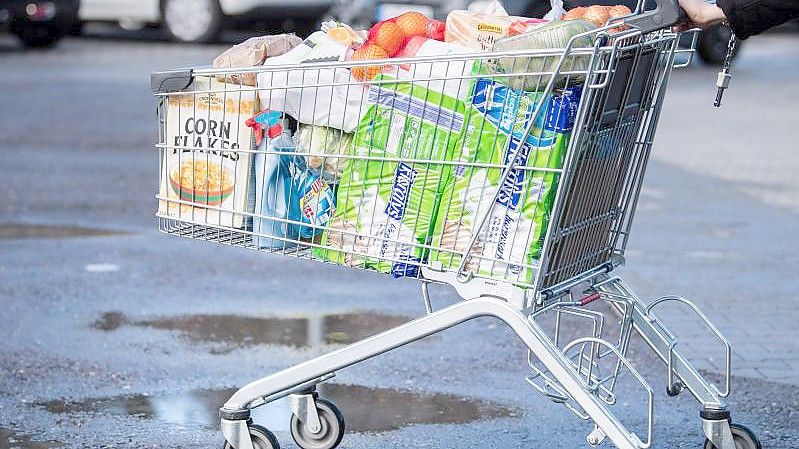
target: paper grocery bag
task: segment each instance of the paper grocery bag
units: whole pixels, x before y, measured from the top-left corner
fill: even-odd
[[[165,128],[160,175],[159,216],[189,221],[193,223],[236,228],[243,228],[246,221],[244,212],[251,212],[248,203],[251,153],[245,151],[254,149],[252,131],[244,122],[258,111],[257,95],[252,91],[241,91],[239,85],[223,83],[209,77],[197,77],[188,92],[172,94],[166,100]]]

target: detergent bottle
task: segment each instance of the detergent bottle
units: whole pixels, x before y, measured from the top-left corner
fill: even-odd
[[[292,178],[299,168],[294,166],[302,161],[302,157],[292,155],[295,151],[296,147],[281,112],[265,110],[245,122],[254,129],[258,151],[254,158],[255,180],[255,215],[253,222],[254,240],[259,248],[277,249],[295,247],[298,237],[298,227],[289,223],[289,203],[292,191]]]

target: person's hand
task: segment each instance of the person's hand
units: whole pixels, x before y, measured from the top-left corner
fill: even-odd
[[[679,24],[675,26],[675,31],[685,31],[696,27],[704,29],[720,23],[727,18],[721,8],[714,4],[708,3],[702,0],[678,0],[680,5],[687,15],[688,21]]]

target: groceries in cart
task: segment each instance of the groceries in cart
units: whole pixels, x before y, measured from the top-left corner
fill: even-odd
[[[446,42],[483,51],[491,50],[495,42],[509,35],[511,27],[518,22],[524,21],[529,18],[511,16],[505,14],[496,14],[482,13],[463,10],[456,10],[447,15],[445,38]]]
[[[572,20],[582,20],[590,22],[596,27],[602,27],[611,19],[627,16],[632,13],[628,6],[622,5],[611,6],[599,5],[594,5],[587,7],[582,6],[574,8],[565,12],[561,18],[563,21]],[[619,30],[623,29],[621,26]]]
[[[307,160],[308,168],[315,173],[319,174],[327,183],[337,184],[340,179],[349,159],[345,157],[336,157],[336,155],[349,155],[352,145],[352,134],[330,127],[300,124],[296,135],[297,151],[304,154]]]
[[[253,91],[243,91],[236,85],[220,82],[211,77],[197,77],[187,91],[169,97],[165,102],[165,120],[162,141],[165,147],[162,153],[159,195],[162,199],[159,203],[159,214],[195,223],[238,228],[244,227],[247,208],[250,167],[251,132],[244,122],[257,110],[257,97]]]
[[[276,249],[294,247],[300,240],[311,241],[317,236],[321,237],[321,226],[325,225],[335,208],[335,198],[332,185],[323,179],[321,171],[310,170],[305,161],[305,157],[297,153],[296,145],[287,122],[282,113],[266,110],[247,120],[247,125],[255,130],[258,147],[253,163],[255,186],[255,215],[253,226],[258,247]]]
[[[561,168],[580,97],[580,88],[562,91],[553,97],[546,97],[536,92],[516,91],[489,79],[481,79],[476,82],[471,102],[468,106],[465,129],[452,157],[463,165],[456,165],[445,186],[438,210],[430,260],[440,262],[446,269],[458,269],[464,253],[467,257],[466,270],[472,273],[527,282],[531,281],[548,223],[558,179],[554,172],[540,170]],[[507,166],[514,158],[516,167],[506,175],[502,166]]]
[[[554,87],[548,85],[554,72],[585,72],[589,56],[520,56],[482,57],[480,52],[575,47],[592,47],[596,13],[581,10],[567,13],[569,20],[560,20],[563,6],[553,1],[553,11],[544,18],[511,17],[496,3],[486,12],[452,11],[445,24],[412,11],[374,25],[370,30],[356,30],[344,23],[328,22],[302,41],[291,34],[256,38],[229,49],[215,61],[215,66],[231,70],[211,77],[196,77],[181,106],[170,96],[166,142],[182,149],[181,158],[165,156],[165,174],[179,166],[178,177],[162,175],[162,186],[180,185],[178,204],[161,204],[181,212],[195,223],[250,230],[257,248],[276,250],[309,246],[314,257],[338,264],[368,268],[397,276],[418,276],[420,267],[433,262],[455,270],[466,257],[465,268],[475,274],[530,282],[541,249],[575,112],[581,95],[579,75],[561,75]],[[191,132],[212,138],[190,143]],[[608,16],[621,14],[621,9],[602,8]],[[249,64],[258,68],[235,71],[236,66]],[[222,145],[219,134],[233,141]],[[196,107],[203,99],[207,99],[205,109]],[[254,82],[255,89],[241,88]]]
[[[322,247],[315,254],[322,259],[346,265],[367,267],[396,276],[417,276],[419,266],[426,258],[425,244],[429,243],[435,220],[439,196],[448,175],[447,160],[463,129],[464,103],[435,91],[424,89],[412,83],[403,82],[381,74],[370,88],[366,112],[355,132],[351,157],[338,186],[336,212],[322,239]]]
[[[296,47],[303,41],[294,34],[279,34],[266,36],[254,37],[231,47],[213,60],[213,68],[245,68],[263,65],[267,58],[282,55]],[[234,73],[218,76],[219,81],[226,81],[231,83],[252,86],[256,86],[256,72],[247,72],[240,74]]]

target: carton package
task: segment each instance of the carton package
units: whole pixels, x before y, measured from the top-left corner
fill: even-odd
[[[322,239],[324,248],[316,251],[317,257],[345,265],[365,267],[399,276],[417,276],[419,264],[425,262],[430,237],[436,216],[440,192],[449,174],[450,166],[435,161],[445,161],[460,137],[463,126],[465,103],[451,97],[406,82],[384,83],[392,78],[384,74],[376,77],[381,83],[372,84],[369,91],[368,108],[355,133],[351,157],[341,177],[336,196],[336,211]]]
[[[165,144],[169,147],[164,149],[161,163],[159,195],[164,198],[194,203],[198,206],[164,200],[159,200],[159,215],[204,224],[237,228],[245,226],[245,216],[238,212],[248,212],[248,190],[250,174],[250,153],[241,150],[251,150],[254,144],[250,128],[245,125],[246,120],[258,110],[257,97],[254,92],[242,92],[238,85],[227,84],[207,77],[197,77],[190,89],[184,94],[170,96],[167,105]],[[195,91],[214,91],[210,93],[191,93]]]
[[[479,275],[521,283],[531,282],[546,231],[557,185],[557,174],[547,171],[525,170],[521,167],[559,168],[567,146],[579,98],[579,91],[567,91],[553,98],[543,98],[541,94],[514,90],[489,79],[479,79],[476,84],[461,138],[453,154],[453,161],[476,164],[509,164],[515,157],[517,166],[501,184],[504,168],[461,165],[455,167],[442,195],[432,241],[434,246],[441,249],[431,251],[430,260],[441,262],[445,268],[457,270],[473,236],[478,236],[466,265],[467,270]],[[544,102],[541,113],[533,120],[532,116],[539,102]],[[484,227],[478,230],[479,222],[485,214],[489,216]],[[530,136],[522,140],[525,128],[532,124]],[[499,189],[496,201],[492,200]]]

